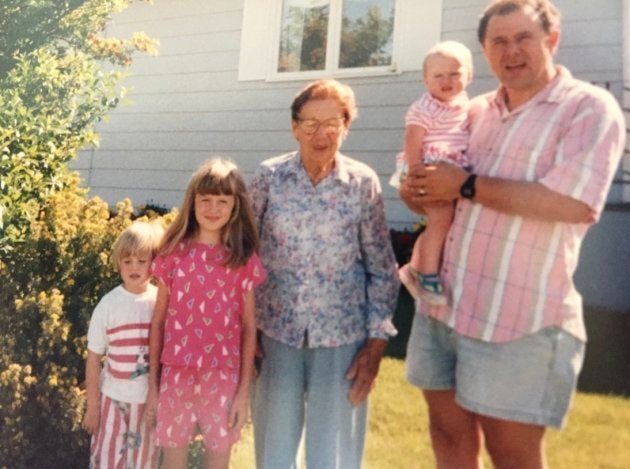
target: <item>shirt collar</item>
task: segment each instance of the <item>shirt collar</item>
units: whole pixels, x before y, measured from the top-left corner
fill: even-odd
[[[468,95],[466,91],[462,91],[450,101],[446,102],[441,101],[432,96],[428,91],[426,94],[426,98],[431,106],[437,107],[439,109],[445,109],[462,108],[466,106],[469,101]]]
[[[335,165],[331,173],[333,178],[343,183],[349,183],[349,174],[345,156],[338,152],[335,156]],[[290,174],[296,177],[302,177],[309,178],[303,166],[299,151],[295,151],[294,156],[287,168],[287,175]]]
[[[565,85],[572,77],[570,71],[563,66],[556,66],[557,73],[547,85],[533,97],[518,108],[510,112],[518,111],[526,107],[542,102],[559,103],[563,98]],[[502,84],[497,91],[494,99],[494,103],[502,113],[509,113],[506,104],[506,89]]]

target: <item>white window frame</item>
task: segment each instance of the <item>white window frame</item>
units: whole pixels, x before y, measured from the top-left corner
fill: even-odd
[[[244,0],[238,77],[239,81],[257,80],[276,81],[310,80],[323,77],[343,78],[373,76],[394,75],[409,71],[420,70],[423,56],[434,43],[440,40],[442,12],[442,0],[396,0],[392,57],[392,64],[387,66],[338,69],[340,30],[339,24],[342,16],[342,0],[332,0],[330,20],[337,22],[328,29],[335,37],[329,35],[327,43],[327,64],[334,64],[335,68],[313,71],[287,72],[277,72],[277,65],[280,42],[280,34],[282,15],[282,0]]]
[[[397,55],[396,46],[398,42],[396,36],[398,14],[395,10],[393,40],[392,61],[391,65],[371,67],[338,68],[340,53],[341,31],[341,22],[343,14],[343,0],[330,0],[329,21],[326,45],[326,67],[322,70],[287,72],[281,72],[277,70],[280,46],[282,11],[283,0],[274,1],[276,9],[272,29],[272,42],[271,57],[276,59],[269,62],[268,79],[272,81],[277,81],[307,79],[315,79],[324,76],[332,76],[342,78],[356,76],[380,75],[396,73],[396,59]]]

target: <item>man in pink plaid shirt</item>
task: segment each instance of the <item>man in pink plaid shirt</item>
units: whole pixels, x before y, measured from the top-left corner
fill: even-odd
[[[499,89],[473,101],[471,138],[468,152],[474,173],[469,173],[453,165],[441,164],[421,174],[410,175],[401,188],[401,197],[411,209],[421,213],[424,205],[458,199],[456,214],[444,249],[442,273],[449,302],[448,307],[428,307],[419,301],[407,353],[408,381],[422,388],[429,410],[431,436],[438,467],[481,468],[480,453],[484,442],[496,468],[546,468],[543,439],[546,426],[562,427],[574,392],[584,353],[585,334],[581,298],[573,284],[580,246],[589,226],[599,218],[623,148],[625,132],[622,113],[613,97],[606,91],[573,78],[567,69],[553,63],[560,36],[559,12],[548,0],[500,0],[490,3],[479,22],[478,34],[486,59],[500,82]]]

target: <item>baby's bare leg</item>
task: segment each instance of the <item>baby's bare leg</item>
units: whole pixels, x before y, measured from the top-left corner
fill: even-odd
[[[427,224],[425,229],[415,242],[410,263],[414,270],[423,275],[434,274],[439,272],[443,248],[445,240],[453,218],[454,210],[454,203],[450,203],[445,205],[437,207],[426,207],[427,217]]]

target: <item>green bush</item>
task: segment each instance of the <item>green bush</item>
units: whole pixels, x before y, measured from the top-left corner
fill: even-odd
[[[0,414],[3,420],[0,430],[0,467],[86,467],[89,438],[80,427],[84,402],[81,385],[83,381],[87,326],[93,309],[100,298],[120,281],[110,264],[110,249],[116,237],[134,218],[131,202],[126,200],[118,204],[117,213],[111,217],[108,206],[99,198],[87,199],[82,190],[72,187],[48,197],[29,229],[31,236],[8,254],[0,267],[0,304],[4,305],[0,322],[0,381]]]
[[[93,127],[120,102],[126,91],[118,86],[122,67],[128,65],[135,51],[153,52],[154,42],[141,33],[122,39],[104,37],[103,30],[112,13],[126,8],[132,0],[67,0],[62,2],[45,0],[5,0],[0,5],[0,467],[22,468],[27,467],[86,467],[88,438],[80,428],[83,396],[80,387],[83,377],[86,329],[91,311],[98,299],[118,281],[108,264],[112,241],[132,219],[131,202],[120,203],[114,217],[104,202],[98,199],[87,199],[85,191],[79,188],[78,177],[67,165],[83,147],[99,143]],[[114,65],[105,70],[106,61]]]
[[[154,43],[141,32],[126,40],[101,37],[107,20],[113,12],[126,8],[129,2],[124,0],[68,0],[63,2],[8,0],[0,3],[0,124],[0,256],[28,237],[30,224],[43,199],[71,184],[72,176],[67,165],[85,145],[95,145],[99,142],[93,126],[115,108],[126,92],[117,86],[121,76],[120,66],[129,65],[133,51],[154,51]],[[118,66],[104,71],[104,60]]]

